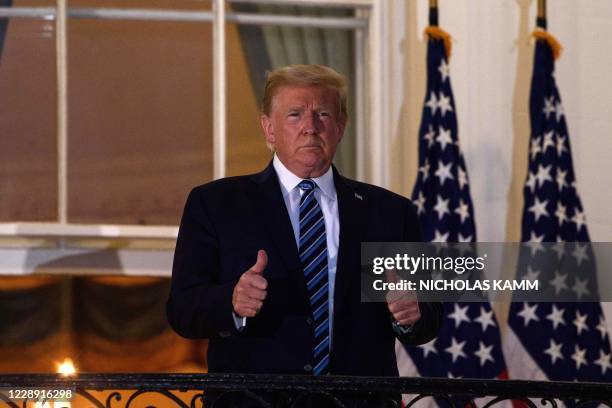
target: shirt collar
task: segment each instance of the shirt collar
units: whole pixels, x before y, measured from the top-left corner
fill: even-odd
[[[274,168],[279,178],[282,189],[283,195],[289,194],[303,179],[297,176],[287,169],[275,153],[273,163]],[[315,182],[323,194],[327,196],[329,199],[336,200],[336,191],[333,179],[333,172],[331,166],[324,174],[319,177],[310,179]]]

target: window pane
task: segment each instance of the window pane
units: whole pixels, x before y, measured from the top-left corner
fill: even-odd
[[[264,153],[256,157],[241,156],[233,151],[247,141],[239,140],[237,134],[229,133],[230,156],[229,163],[230,173],[239,167],[238,163],[247,168],[241,161],[247,161],[254,170],[261,169],[271,156],[269,152],[265,152],[265,144],[258,120],[252,120],[251,110],[245,113],[244,106],[250,106],[253,102],[245,103],[245,99],[255,98],[258,108],[263,92],[266,71],[290,64],[322,64],[330,66],[345,76],[348,80],[349,123],[344,138],[337,151],[335,163],[343,174],[350,177],[355,177],[355,123],[353,114],[355,105],[354,58],[354,49],[353,32],[349,30],[271,26],[273,25],[259,26],[228,24],[228,35],[235,29],[240,35],[242,53],[247,62],[247,67],[251,82],[247,92],[243,87],[230,87],[228,92],[229,110],[229,124],[242,120],[249,123],[247,130],[243,131],[249,134],[249,146],[255,142],[258,154],[263,149]],[[232,66],[235,61],[229,54],[228,77],[232,79]],[[325,16],[331,15],[329,10],[319,10],[320,15]]]
[[[54,22],[38,19],[13,18],[0,20],[0,195],[0,221],[55,221],[57,216],[56,115],[56,70]],[[14,6],[49,6],[49,2],[16,2]]]
[[[212,32],[210,23],[200,22],[121,21],[85,19],[71,19],[69,23],[69,222],[145,224],[178,224],[187,193],[191,187],[212,179],[213,160],[212,149]],[[141,8],[155,7],[178,10],[206,10],[208,2],[166,0],[129,2],[131,6]],[[124,6],[127,2],[89,1],[72,1],[70,6]]]

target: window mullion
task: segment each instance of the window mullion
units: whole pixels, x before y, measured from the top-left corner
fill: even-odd
[[[56,53],[57,75],[57,132],[58,196],[58,220],[60,224],[67,224],[68,220],[68,181],[67,164],[68,156],[68,104],[67,83],[68,83],[67,72],[67,0],[57,0],[56,7],[57,9],[55,18],[56,28]]]
[[[225,0],[214,0],[213,7],[214,16],[213,27],[213,121],[213,148],[214,152],[213,157],[214,164],[213,175],[214,179],[218,179],[226,176],[226,163],[227,159],[226,152],[226,101],[227,97],[226,58],[226,42],[225,29],[226,25],[225,6]]]

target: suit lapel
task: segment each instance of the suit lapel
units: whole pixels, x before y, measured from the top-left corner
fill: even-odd
[[[365,196],[353,187],[333,167],[334,181],[337,195],[340,231],[338,254],[334,294],[334,322],[341,316],[349,288],[354,280],[360,281],[360,246],[363,236],[363,218],[366,211]],[[255,175],[254,180],[258,185],[259,191],[254,200],[258,208],[257,214],[262,214],[261,220],[267,231],[290,275],[299,281],[298,287],[303,288],[303,297],[308,298],[306,284],[299,259],[293,231],[276,173],[271,163],[264,171]]]
[[[267,231],[271,240],[277,248],[281,259],[289,273],[288,274],[296,279],[300,282],[299,287],[303,287],[304,291],[303,295],[306,295],[306,285],[299,260],[298,253],[293,230],[287,209],[282,194],[278,178],[271,162],[268,167],[262,172],[255,175],[254,179],[258,184],[259,192],[256,196],[255,200],[258,207],[257,214],[261,214],[260,222]]]
[[[342,313],[348,291],[352,281],[360,281],[360,257],[359,253],[363,230],[362,224],[365,213],[365,197],[348,184],[346,180],[340,176],[334,166],[334,181],[337,193],[340,230],[339,245],[334,298],[334,321],[337,322]]]

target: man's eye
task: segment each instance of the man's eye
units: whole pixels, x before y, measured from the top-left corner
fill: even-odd
[[[331,116],[329,112],[325,111],[321,111],[320,113],[319,111],[319,116],[323,117],[327,117]]]
[[[291,112],[287,115],[290,117],[298,117],[299,115],[299,113],[297,112]]]

